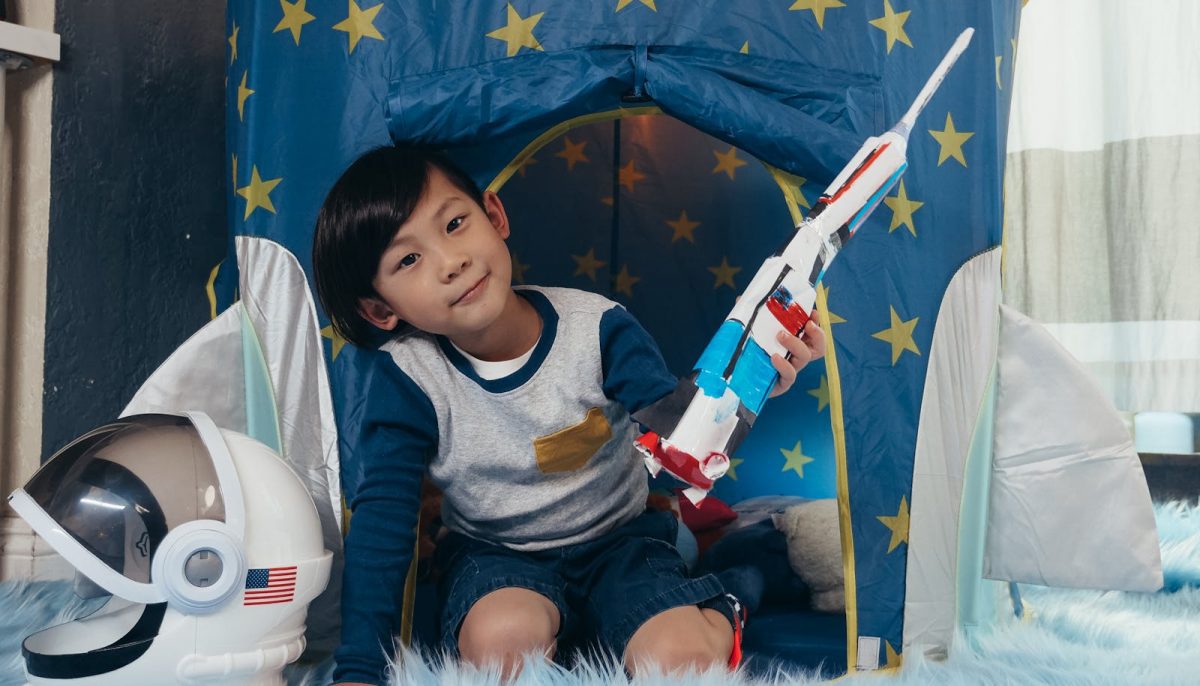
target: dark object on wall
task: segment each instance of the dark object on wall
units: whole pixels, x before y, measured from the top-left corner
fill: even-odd
[[[1156,502],[1162,502],[1178,500],[1193,501],[1200,497],[1200,454],[1158,454],[1142,453],[1140,457],[1152,499]]]

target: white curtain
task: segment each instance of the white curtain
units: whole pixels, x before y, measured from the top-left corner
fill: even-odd
[[[1032,0],[1023,12],[1015,67],[999,62],[997,86],[1014,88],[1006,172],[1005,299],[1012,306],[1039,321],[1086,367],[1121,411],[1200,412],[1200,47],[1200,3],[1195,0]]]

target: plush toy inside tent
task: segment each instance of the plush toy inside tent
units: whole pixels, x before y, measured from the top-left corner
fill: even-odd
[[[205,385],[173,383],[189,373],[185,350],[154,377],[130,408],[143,411],[193,405],[279,447],[315,495],[329,550],[340,549],[343,496],[352,497],[360,478],[354,414],[363,354],[334,336],[308,289],[313,222],[327,190],[351,161],[369,149],[399,141],[442,147],[485,187],[498,189],[511,214],[515,281],[590,289],[625,304],[657,339],[673,372],[685,375],[750,274],[782,241],[865,140],[895,125],[958,34],[972,26],[976,36],[911,132],[907,172],[823,276],[818,301],[831,342],[827,359],[806,369],[790,393],[770,402],[712,495],[734,507],[764,496],[835,498],[845,612],[822,617],[798,607],[764,608],[746,648],[774,658],[853,671],[895,667],[908,651],[945,656],[956,636],[1016,610],[1014,581],[1148,590],[1161,580],[1148,494],[1132,448],[1101,427],[1117,423],[1068,370],[1046,383],[1048,371],[1073,369],[1036,327],[1000,305],[1001,184],[1011,71],[1021,2],[898,8],[889,3],[759,3],[739,5],[657,1],[414,3],[387,1],[364,8],[351,0],[348,14],[318,31],[309,14],[247,1],[229,3],[230,34],[242,37],[229,69],[232,255],[213,282],[214,311],[225,310],[192,347],[225,345],[243,365],[212,370]],[[310,646],[330,649],[338,619],[335,564],[333,590],[309,612]],[[1122,509],[1083,544],[1068,523],[1087,520],[1101,507]],[[1033,349],[1047,364],[1031,378],[1013,363]],[[404,640],[424,601],[409,582]],[[1073,430],[1084,447],[1068,456],[1048,449]],[[220,374],[236,376],[236,391],[202,394]],[[1055,476],[1030,478],[1029,446]],[[1044,420],[1065,407],[1077,409],[1059,421]],[[1090,455],[1118,456],[1097,467]]]

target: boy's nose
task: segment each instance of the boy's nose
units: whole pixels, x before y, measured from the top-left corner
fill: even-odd
[[[452,280],[462,274],[471,264],[471,260],[469,256],[465,254],[452,254],[447,256],[445,267],[445,279],[448,281]]]

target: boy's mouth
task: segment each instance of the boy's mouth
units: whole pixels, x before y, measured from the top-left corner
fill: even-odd
[[[466,304],[474,300],[482,291],[486,281],[490,277],[486,274],[468,290],[452,303],[451,306]]]

